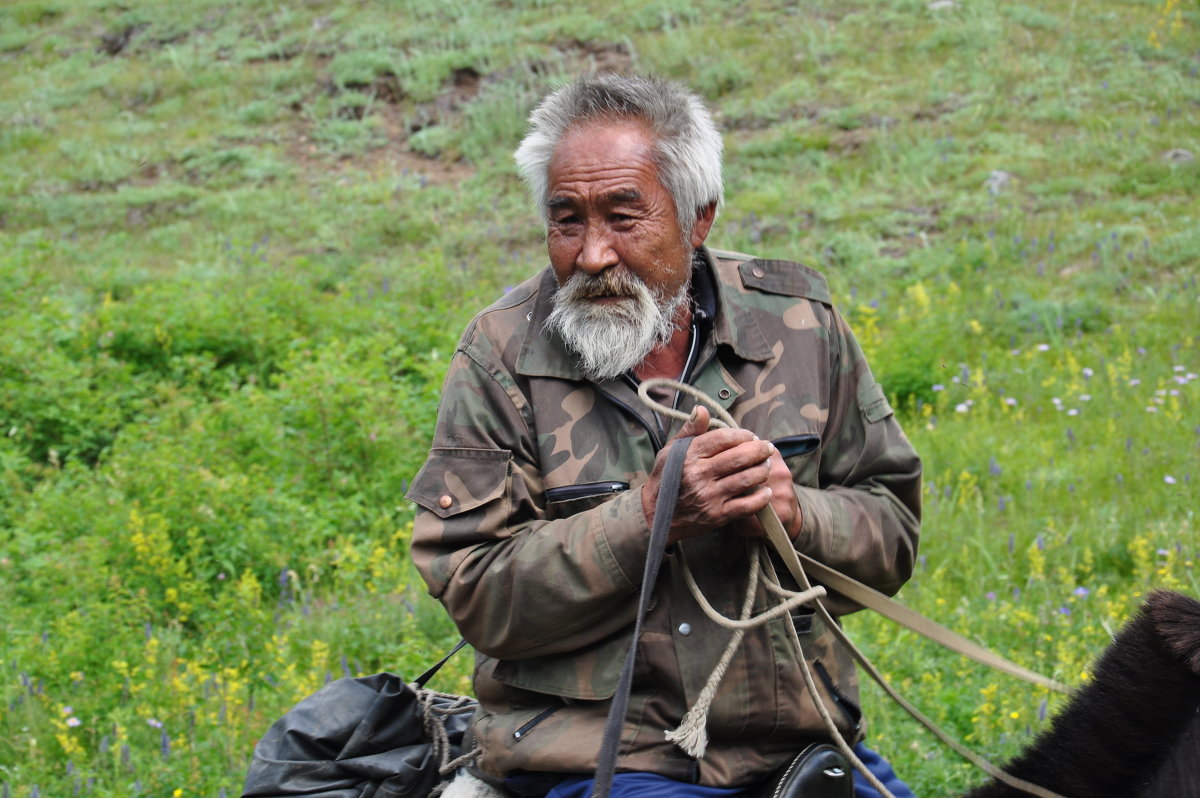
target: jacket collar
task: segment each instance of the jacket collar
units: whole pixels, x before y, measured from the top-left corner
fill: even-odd
[[[741,284],[736,261],[717,261],[709,250],[702,246],[696,252],[697,267],[703,269],[711,278],[708,286],[700,285],[697,298],[701,307],[709,305],[715,309],[712,333],[714,344],[724,345],[740,358],[751,361],[767,361],[774,355],[756,321]],[[528,316],[523,343],[517,362],[517,373],[526,376],[550,377],[584,382],[577,358],[569,350],[559,335],[546,330],[546,321],[552,309],[553,296],[558,287],[552,271],[548,266],[541,273],[533,306]]]

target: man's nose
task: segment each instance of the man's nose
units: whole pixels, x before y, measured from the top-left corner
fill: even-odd
[[[619,257],[614,247],[610,231],[604,225],[588,224],[585,230],[582,245],[577,260],[577,267],[588,274],[595,275],[619,263]]]

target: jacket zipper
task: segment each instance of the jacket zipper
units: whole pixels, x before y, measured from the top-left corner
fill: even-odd
[[[532,729],[558,710],[562,708],[562,705],[556,705],[548,708],[539,713],[516,730],[512,734],[513,739],[518,741],[528,734]]]
[[[645,428],[650,435],[656,453],[662,449],[664,445],[659,435],[652,425],[648,424],[633,408],[608,392],[598,385],[594,385],[595,390],[615,405],[631,415]]]
[[[814,668],[836,704],[843,712],[855,731],[859,731],[862,717],[861,709],[842,692],[836,685],[824,664],[819,660],[814,660],[813,664]]]
[[[607,481],[549,488],[545,490],[546,502],[564,502],[576,499],[620,493],[629,490],[629,482]]]

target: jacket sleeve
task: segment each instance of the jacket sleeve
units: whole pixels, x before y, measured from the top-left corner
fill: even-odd
[[[833,310],[830,348],[831,370],[829,415],[822,449],[818,488],[796,486],[803,521],[796,543],[798,550],[888,595],[896,593],[912,573],[919,538],[921,483],[921,462],[896,420],[882,387],[874,379],[861,348],[843,318]],[[844,613],[858,609],[857,605],[833,594],[827,604],[833,612]]]
[[[639,485],[595,507],[561,519],[550,520],[546,511],[532,412],[516,381],[481,337],[469,333],[449,367],[439,411],[433,449],[407,495],[418,504],[411,556],[433,595],[443,603],[464,637],[480,652],[501,659],[523,659],[579,649],[605,639],[632,622],[637,603],[628,599],[639,589],[649,533],[641,507]]]

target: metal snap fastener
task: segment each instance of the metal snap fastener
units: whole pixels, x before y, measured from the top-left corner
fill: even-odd
[[[754,277],[761,279],[765,277],[766,275],[765,271],[760,267],[754,267],[751,272]]]
[[[442,495],[439,500],[439,506],[444,509],[450,508],[453,502],[452,497],[448,495]]]
[[[687,622],[679,624],[678,630],[681,635],[686,636],[690,635],[692,631],[692,627]]]
[[[718,391],[719,398],[724,399],[728,399],[732,394],[731,390],[727,388],[723,388]]]

